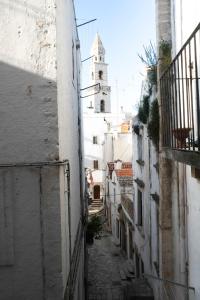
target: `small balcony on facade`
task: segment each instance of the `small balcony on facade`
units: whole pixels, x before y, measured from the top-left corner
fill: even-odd
[[[172,158],[191,165],[200,166],[200,23],[173,60],[168,68],[160,78],[160,90],[162,117],[161,121],[162,131],[162,146]]]

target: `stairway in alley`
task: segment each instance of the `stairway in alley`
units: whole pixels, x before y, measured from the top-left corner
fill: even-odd
[[[94,240],[94,244],[88,247],[88,300],[153,300],[153,295],[151,290],[145,279],[139,279],[135,278],[134,273],[132,261],[125,259],[120,250],[120,247],[116,246],[112,241],[112,236],[108,233],[104,231],[100,240]]]
[[[101,199],[96,199],[92,200],[92,201],[88,208],[89,214],[90,215],[96,214],[102,210],[103,208],[103,204]]]

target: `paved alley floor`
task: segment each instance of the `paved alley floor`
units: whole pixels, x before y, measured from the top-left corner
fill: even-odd
[[[100,240],[94,239],[94,244],[88,247],[89,258],[88,271],[88,290],[89,300],[125,300],[125,288],[124,283],[121,279],[120,274],[120,266],[125,260],[125,259],[120,252],[120,248],[114,245],[110,234],[104,231]]]

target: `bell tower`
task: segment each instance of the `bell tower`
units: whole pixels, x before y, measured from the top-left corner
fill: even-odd
[[[111,89],[109,85],[108,87],[107,70],[108,64],[105,63],[105,50],[103,46],[102,42],[98,33],[97,33],[92,47],[91,54],[93,56],[91,64],[90,74],[90,78],[91,84],[92,85],[99,83],[100,85],[100,90],[99,94],[97,88],[93,88],[93,90],[89,92],[94,94],[90,99],[90,105],[92,105],[94,113],[110,113],[111,111],[110,95]]]

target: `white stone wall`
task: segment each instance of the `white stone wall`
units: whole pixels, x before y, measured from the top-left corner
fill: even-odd
[[[173,32],[173,50],[174,56],[179,51],[181,47],[186,41],[197,26],[199,24],[200,16],[200,2],[197,0],[190,0],[192,1],[184,0],[181,1],[177,0],[172,0],[173,6],[174,7],[173,14],[174,19],[172,20],[173,24],[174,24],[172,34]]]
[[[114,140],[114,160],[118,160],[119,159],[123,161],[124,162],[131,162],[132,160],[132,134],[131,132],[125,133],[121,133],[119,132],[115,135]]]
[[[200,216],[199,212],[200,210],[199,200],[200,186],[200,181],[197,179],[192,177],[191,172],[191,168],[189,165],[177,164],[175,171],[174,180],[173,193],[172,197],[173,201],[174,251],[175,262],[174,271],[176,280],[187,284],[187,276],[188,278],[188,285],[195,287],[195,299],[200,299],[200,285],[198,279],[200,275],[199,269],[196,267],[199,263],[200,251],[199,252],[200,247],[199,238],[197,237],[200,226],[199,220]],[[179,1],[173,0],[173,14],[174,18],[173,21],[174,25],[172,33],[173,41],[173,55],[175,56],[182,46],[192,33],[198,24],[200,19],[200,2],[197,0],[193,0],[189,2],[186,0]],[[188,269],[188,275],[187,272],[187,267]]]
[[[5,1],[1,3],[0,20],[3,30],[0,35],[1,47],[0,54],[1,64],[0,80],[1,108],[0,132],[1,142],[0,164],[31,163],[62,160],[67,159],[70,165],[70,187],[66,183],[65,166],[18,167],[0,168],[0,182],[3,192],[0,199],[1,212],[0,233],[0,264],[4,267],[0,269],[0,292],[2,300],[27,299],[52,299],[56,300],[63,299],[69,272],[69,223],[71,219],[71,248],[72,254],[81,212],[80,183],[81,170],[79,156],[81,152],[79,145],[79,127],[81,123],[79,101],[79,55],[78,42],[73,5],[73,1],[43,1],[39,0],[22,3],[15,0],[11,2]],[[76,290],[81,290],[74,299],[84,299],[83,275],[83,246],[80,255],[79,273]],[[71,216],[69,221],[68,214],[68,190],[70,188]]]
[[[158,276],[155,265],[159,263],[159,219],[158,214],[159,204],[152,198],[151,194],[157,194],[159,197],[159,180],[158,173],[156,169],[156,165],[158,162],[158,155],[152,142],[148,137],[147,126],[138,121],[137,116],[133,120],[133,126],[139,124],[140,128],[139,132],[139,136],[133,131],[133,178],[143,181],[144,187],[140,187],[134,180],[134,224],[133,243],[135,251],[144,264],[144,271],[146,274],[150,274],[154,276]],[[138,226],[138,190],[142,192],[142,196],[143,226]],[[159,282],[150,279],[150,283],[154,291],[155,299],[159,299]],[[151,97],[150,102],[155,97],[154,93]],[[137,144],[140,143],[140,146]]]

